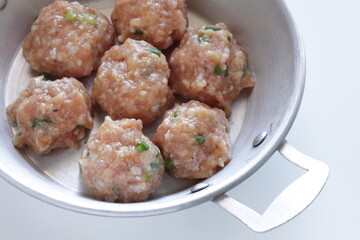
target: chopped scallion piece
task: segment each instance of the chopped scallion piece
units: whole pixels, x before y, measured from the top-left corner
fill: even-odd
[[[89,157],[90,156],[90,152],[88,150],[86,157]]]
[[[40,79],[40,80],[45,81],[52,81],[48,79],[48,78],[52,77],[48,74],[43,74]]]
[[[151,174],[149,173],[145,173],[144,175],[145,181],[150,182],[152,178]]]
[[[156,160],[159,160],[160,156],[160,151],[158,149],[156,155]]]
[[[156,170],[161,168],[162,166],[161,159],[161,155],[159,150],[157,150],[157,152],[155,156],[155,161],[151,163],[150,164],[152,170]]]
[[[138,29],[137,28],[134,32],[135,35],[143,35],[144,33],[142,30]]]
[[[160,57],[161,53],[161,51],[157,49],[153,48],[147,48],[149,49],[145,49],[149,52],[155,54]]]
[[[222,72],[222,70],[220,66],[216,66],[214,69],[214,73],[218,75],[220,75]]]
[[[204,29],[205,30],[209,30],[218,31],[223,30],[221,28],[209,26],[205,26]]]
[[[176,168],[176,166],[174,164],[172,159],[170,157],[169,159],[165,161],[165,168],[169,170],[172,170]]]
[[[246,73],[248,68],[248,64],[246,62],[243,67],[243,71],[242,69],[243,73],[244,76],[245,74]]]
[[[210,40],[205,36],[202,36],[198,37],[198,42],[202,43],[203,42],[210,42]]]
[[[175,111],[173,115],[174,119],[175,118],[179,116],[179,112],[177,111]]]
[[[82,21],[84,21],[91,25],[95,25],[96,23],[96,15],[88,13],[85,13],[82,19],[84,20]]]
[[[149,148],[149,146],[146,142],[142,141],[138,143],[135,148],[137,148],[135,149],[139,152],[147,151]]]
[[[77,16],[76,12],[73,11],[69,9],[66,9],[65,12],[65,20],[71,22],[75,21],[76,19],[77,21]]]
[[[23,134],[21,132],[17,132],[15,135],[15,137],[19,137]]]
[[[88,144],[87,143],[89,139],[90,138],[86,138],[84,141],[84,144]]]
[[[93,14],[89,13],[80,14],[70,9],[66,9],[65,12],[65,17],[64,15],[65,20],[70,22],[79,21],[83,21],[91,25],[95,25],[96,24],[96,20],[97,16]]]
[[[38,126],[38,124],[42,122],[45,123],[49,124],[53,122],[49,119],[36,118],[33,120],[32,127],[33,128],[34,128]]]
[[[114,186],[112,188],[112,194],[117,197],[120,196],[120,189],[118,187]]]
[[[201,145],[205,143],[205,137],[203,135],[199,134],[195,136],[196,141],[196,145]]]
[[[156,170],[161,168],[161,163],[159,162],[154,162],[150,163],[150,165],[152,170]]]
[[[230,36],[227,37],[227,38],[229,42],[231,41],[232,37]]]

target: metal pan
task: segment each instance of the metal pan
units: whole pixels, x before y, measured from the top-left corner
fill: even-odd
[[[305,56],[301,39],[293,18],[286,5],[282,0],[207,0],[188,1],[190,25],[213,24],[219,22],[225,22],[240,44],[248,50],[250,69],[257,81],[256,88],[244,91],[233,105],[233,113],[229,120],[231,125],[230,135],[233,147],[232,160],[225,168],[211,178],[201,181],[178,180],[166,174],[163,184],[150,200],[142,203],[121,204],[104,202],[93,199],[84,186],[79,175],[78,161],[81,150],[59,149],[45,156],[38,156],[28,149],[20,150],[14,148],[11,139],[14,130],[5,113],[6,106],[13,101],[26,85],[30,77],[36,75],[22,57],[21,45],[40,9],[52,1],[36,0],[29,1],[11,0],[0,11],[0,87],[2,91],[0,99],[0,175],[9,182],[30,195],[54,205],[79,212],[97,215],[117,217],[135,217],[168,213],[191,207],[207,201],[212,200],[256,231],[263,232],[280,225],[298,214],[312,202],[321,190],[326,181],[329,170],[325,164],[304,155],[297,151],[286,142],[285,138],[296,116],[300,105],[305,83]],[[264,164],[270,157],[277,150],[292,163],[308,171],[283,191],[262,215],[223,194],[247,178]],[[113,0],[106,1],[88,0],[83,3],[92,6],[109,15],[114,4]],[[103,114],[96,114],[96,129],[103,119]],[[82,80],[89,89],[92,77]],[[154,126],[144,130],[150,136]]]

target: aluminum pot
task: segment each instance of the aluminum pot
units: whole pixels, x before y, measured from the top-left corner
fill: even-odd
[[[305,83],[305,55],[300,35],[289,9],[282,0],[206,0],[188,1],[190,25],[213,24],[220,22],[225,22],[240,44],[248,50],[250,69],[257,81],[256,88],[244,91],[233,105],[233,113],[229,120],[231,125],[232,161],[222,170],[211,178],[200,181],[180,180],[167,175],[158,191],[147,202],[124,204],[103,202],[93,199],[82,183],[77,162],[80,155],[80,150],[63,149],[57,150],[46,156],[38,156],[28,149],[15,149],[11,141],[15,126],[8,121],[5,111],[6,106],[13,101],[26,85],[30,77],[36,75],[29,67],[22,55],[21,45],[40,9],[51,2],[50,0],[34,0],[30,1],[14,0],[1,0],[0,19],[0,86],[2,90],[0,101],[0,153],[0,175],[14,186],[35,197],[56,206],[79,212],[103,216],[120,217],[133,217],[163,214],[187,208],[212,200],[256,231],[263,232],[278,226],[286,222],[306,208],[316,197],[325,183],[329,172],[327,165],[304,155],[296,150],[286,142],[285,138],[296,116],[300,105]],[[243,181],[263,165],[275,151],[279,151],[289,161],[308,171],[283,191],[273,202],[262,215],[229,197],[225,193]],[[92,6],[109,15],[114,4],[113,0],[105,1],[90,0],[80,2]],[[98,114],[95,119],[97,128],[104,117]],[[91,77],[82,80],[89,89],[91,86]],[[151,127],[144,131],[151,135]]]

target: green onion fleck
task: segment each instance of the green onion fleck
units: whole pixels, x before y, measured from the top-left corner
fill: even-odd
[[[38,126],[38,124],[42,122],[45,123],[49,124],[53,122],[49,119],[36,118],[33,120],[32,127],[33,128],[34,128]]]
[[[210,42],[210,40],[205,36],[202,36],[198,37],[198,42],[202,43],[203,42]]]
[[[155,161],[151,163],[150,164],[152,170],[156,170],[161,168],[162,166],[161,159],[160,155],[161,156],[160,152],[158,149],[157,152],[155,156]]]
[[[156,170],[161,168],[161,163],[159,162],[154,162],[150,163],[150,165],[152,170]]]
[[[145,181],[150,182],[152,178],[151,174],[149,173],[145,173],[144,175]]]
[[[228,36],[227,39],[229,42],[230,42],[232,38],[230,37],[232,36]]]
[[[88,150],[86,157],[89,157],[90,156],[90,152]]]
[[[77,21],[77,16],[76,12],[73,11],[69,9],[66,9],[65,12],[65,20],[71,22],[75,21],[76,19]]]
[[[76,128],[85,128],[85,126],[83,125],[77,125]]]
[[[144,32],[142,30],[138,29],[137,28],[134,32],[135,35],[139,35],[139,36],[144,34]]]
[[[214,73],[218,75],[220,75],[222,72],[222,70],[220,66],[216,66],[214,69]]]
[[[204,29],[205,30],[209,30],[218,31],[223,30],[221,28],[209,26],[205,26]]]
[[[85,15],[84,13],[83,19],[82,17],[83,21],[84,21],[91,25],[95,25],[96,23],[96,15],[88,13],[86,13]]]
[[[80,14],[70,9],[66,9],[65,12],[65,16],[64,16],[66,21],[72,22],[77,21],[82,21],[87,23],[91,25],[95,25],[96,24],[96,20],[97,16],[93,14],[89,13]]]
[[[112,188],[112,194],[117,197],[120,195],[120,189],[118,187],[114,186]]]
[[[226,76],[229,76],[229,68],[228,65],[224,71],[224,75]]]
[[[17,132],[15,135],[15,137],[19,137],[23,134],[21,132]]]
[[[161,53],[161,51],[155,48],[147,48],[149,49],[145,49],[149,52],[155,54],[160,57]]]
[[[199,134],[195,136],[196,141],[196,145],[201,145],[205,143],[205,137],[203,135]]]
[[[84,141],[84,144],[88,144],[87,143],[89,139],[90,138],[86,138]]]
[[[156,157],[157,161],[160,157],[160,152],[161,151],[157,150]]]
[[[137,148],[135,149],[139,152],[147,151],[149,148],[149,146],[146,142],[142,141],[138,143],[135,148]]]
[[[169,159],[165,161],[165,168],[169,170],[172,170],[176,168],[175,164],[174,164],[172,159],[170,157]]]
[[[52,81],[47,78],[50,78],[50,75],[48,74],[43,74],[40,79],[40,80],[45,81]]]
[[[242,69],[243,73],[244,76],[245,74],[246,73],[248,68],[248,64],[246,62],[243,67],[243,71]]]
[[[173,115],[174,119],[175,118],[179,116],[179,112],[177,111],[175,111]]]

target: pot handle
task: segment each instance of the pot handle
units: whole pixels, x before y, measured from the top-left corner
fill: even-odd
[[[297,150],[285,141],[280,146],[278,150],[282,156],[295,165],[308,171],[292,183],[278,195],[262,215],[225,194],[221,195],[211,200],[228,212],[243,222],[251,229],[256,232],[265,232],[281,225],[290,220],[301,212],[315,199],[322,189],[329,175],[329,167],[324,163],[309,157]]]

